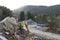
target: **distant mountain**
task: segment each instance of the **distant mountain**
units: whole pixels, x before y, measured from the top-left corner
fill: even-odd
[[[34,14],[39,14],[37,15],[41,14],[45,14],[56,15],[60,15],[60,5],[48,6],[50,7],[46,6],[35,6],[30,5],[26,6],[13,10],[13,13],[18,15],[18,13],[19,15],[21,11],[24,11],[26,15],[27,12],[30,12]]]
[[[25,6],[14,10],[13,12],[16,13],[21,13],[19,12],[24,11],[26,13],[29,11],[37,11],[41,10],[39,11],[46,9],[48,7],[46,6],[35,6],[27,5],[29,6]]]

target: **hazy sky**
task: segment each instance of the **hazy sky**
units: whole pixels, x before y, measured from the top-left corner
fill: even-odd
[[[36,6],[44,5],[48,6],[60,4],[60,0],[0,0],[0,4],[1,6],[5,6],[12,10],[13,10],[26,5],[38,5]]]

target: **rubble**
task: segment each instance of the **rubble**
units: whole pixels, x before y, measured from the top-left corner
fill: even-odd
[[[14,32],[15,34],[17,24],[16,19],[13,17],[7,17],[1,21],[0,24],[0,33],[3,33],[1,35],[5,37],[9,40],[17,40],[17,37],[16,39]]]
[[[34,27],[29,27],[29,29],[30,33],[29,34],[28,32],[24,30],[23,29],[22,34],[20,30],[16,30],[17,26],[16,27],[17,24],[15,19],[13,18],[7,17],[7,18],[0,22],[0,35],[4,36],[7,40],[60,40],[60,35],[51,33],[38,30],[33,28]],[[8,21],[8,19],[9,19],[9,20]],[[15,21],[14,22],[14,20],[15,20]],[[31,24],[31,26],[32,26],[32,25]],[[5,31],[5,29],[6,29],[6,30]]]

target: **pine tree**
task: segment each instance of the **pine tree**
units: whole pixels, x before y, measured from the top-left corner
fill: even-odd
[[[34,17],[34,15],[29,12],[27,14],[27,19],[30,19],[35,20]]]
[[[2,6],[0,6],[0,10],[2,10],[2,14],[0,18],[2,21],[5,17],[9,16],[12,16],[12,11],[6,7]]]
[[[20,21],[24,21],[25,19],[25,15],[23,10],[21,13],[20,11]]]

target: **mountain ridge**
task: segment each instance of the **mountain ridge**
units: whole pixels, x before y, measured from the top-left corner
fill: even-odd
[[[27,5],[28,6],[24,6],[20,8],[14,10],[13,13],[18,14],[20,14],[21,11],[24,11],[25,13],[25,14],[29,12],[33,13],[34,14],[50,14],[55,15],[56,14],[60,15],[60,5],[48,6],[39,6]]]

